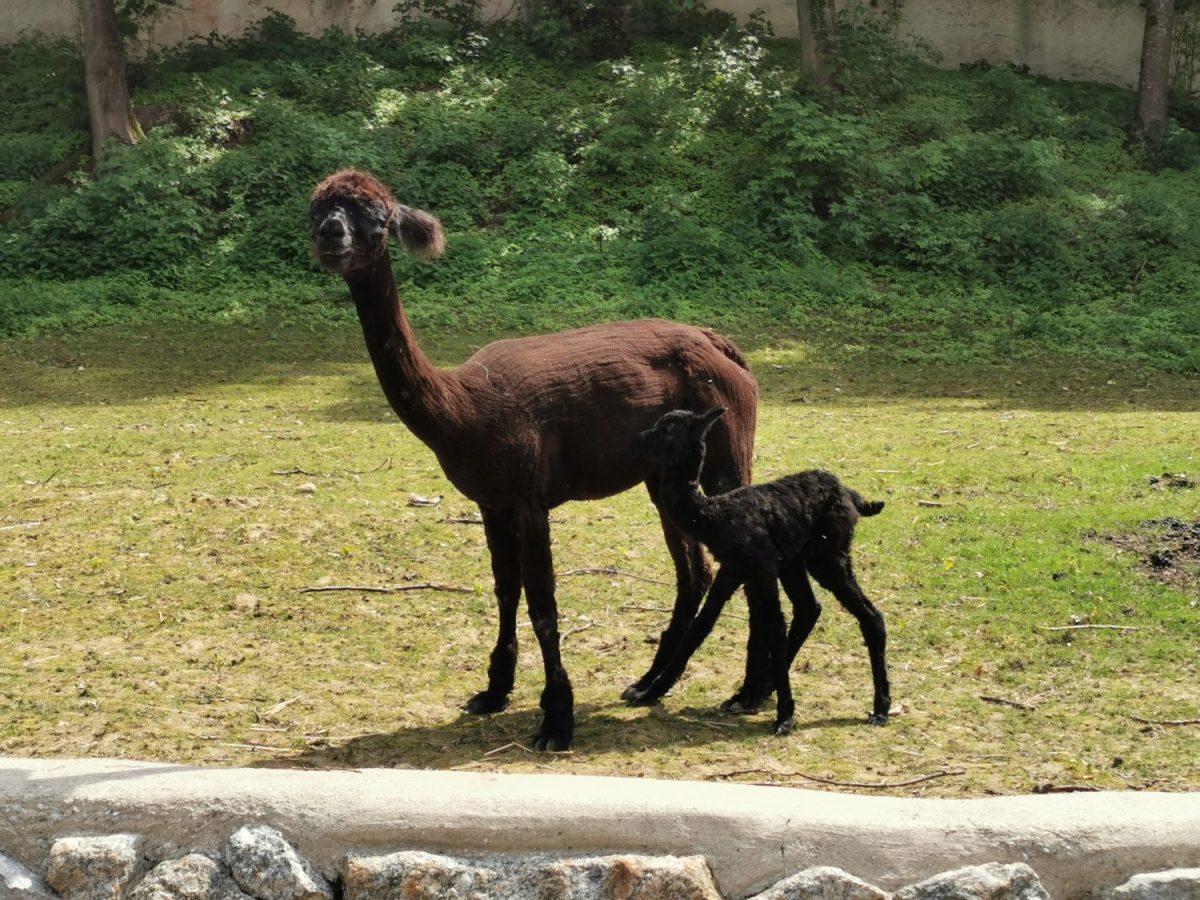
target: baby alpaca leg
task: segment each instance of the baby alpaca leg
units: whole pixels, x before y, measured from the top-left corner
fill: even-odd
[[[886,725],[891,705],[890,690],[886,662],[886,630],[883,616],[868,599],[855,579],[848,553],[842,553],[832,559],[810,560],[810,570],[820,585],[834,594],[837,599],[858,621],[869,654],[874,688],[873,712],[868,719],[869,724]]]

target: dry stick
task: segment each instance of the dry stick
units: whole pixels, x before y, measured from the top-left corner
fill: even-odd
[[[447,517],[439,520],[439,523],[448,524],[483,525],[482,518],[472,517]]]
[[[786,777],[798,777],[819,783],[842,787],[849,787],[867,789],[882,789],[909,786],[942,777],[965,775],[965,769],[943,770],[926,775],[902,781],[869,783],[861,782],[846,782],[823,778],[798,771],[792,772],[778,772],[762,769],[748,769],[708,776],[708,779],[725,778],[740,774],[764,773]],[[778,782],[762,782],[763,786],[780,786]]]
[[[0,531],[6,531],[24,528],[30,528],[40,526],[43,522],[43,520],[33,520],[0,527]]]
[[[579,575],[601,575],[626,577],[654,584],[670,586],[668,582],[643,576],[609,567],[585,567],[569,570],[559,573],[559,577],[565,577]]]
[[[669,613],[674,610],[662,607],[626,604],[619,607],[619,610],[626,611],[641,611],[646,612]]]
[[[1034,626],[1036,630],[1051,631],[1094,630],[1117,630],[1121,631],[1138,630],[1136,626],[1126,626],[1103,624],[1077,624],[1066,626]]]
[[[1008,699],[992,696],[980,695],[979,699],[986,702],[1028,711],[1033,711],[1037,709],[1035,706]]]
[[[484,757],[490,757],[506,750],[515,748],[527,753],[535,752],[516,741],[510,741],[509,743],[484,753]]]
[[[474,588],[440,583],[425,582],[413,584],[398,585],[387,587],[348,585],[324,586],[311,586],[300,589],[297,593],[342,592],[356,592],[390,594],[424,590],[459,593],[475,594]]]
[[[935,507],[939,508],[947,505],[941,502],[935,501],[918,499],[916,502],[918,506],[925,507]]]
[[[292,468],[294,469],[282,470],[276,470],[271,473],[276,476],[303,475],[313,477],[322,477],[320,473],[312,472],[298,468]]]
[[[1166,726],[1177,726],[1200,725],[1200,718],[1194,719],[1172,720],[1155,720],[1143,718],[1136,716],[1130,716],[1131,720],[1144,724]]]
[[[588,622],[586,624],[572,628],[561,634],[560,641],[560,646],[564,643],[568,637],[591,628],[595,627],[597,623],[593,622]]]

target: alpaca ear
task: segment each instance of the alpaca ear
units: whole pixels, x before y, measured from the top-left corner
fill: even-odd
[[[713,423],[727,412],[727,407],[714,407],[701,414],[700,419],[703,425],[706,431]]]
[[[445,247],[445,239],[442,227],[438,219],[423,211],[398,204],[388,223],[389,232],[403,248],[416,257],[424,259],[441,255]]]

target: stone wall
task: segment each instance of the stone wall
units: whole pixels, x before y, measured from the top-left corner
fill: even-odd
[[[412,849],[380,854],[345,853],[334,872],[324,872],[302,855],[280,830],[262,824],[242,826],[228,837],[218,853],[210,855],[181,848],[177,855],[160,860],[147,856],[144,839],[135,833],[63,837],[53,841],[44,874],[0,853],[0,897],[4,900],[100,900],[453,900],[735,900],[718,886],[705,857],[620,855],[557,858],[540,855],[453,857]],[[1030,865],[991,863],[956,868],[889,892],[833,866],[813,866],[786,877],[752,896],[749,900],[1053,900]],[[1093,895],[1101,900],[1190,900],[1200,896],[1200,868],[1134,874],[1119,885]]]
[[[1050,77],[1132,84],[1136,83],[1142,34],[1143,8],[1129,0],[903,0],[904,32],[929,41],[943,56],[943,64],[950,68],[985,57],[993,63],[1011,61]],[[164,11],[146,34],[147,45],[164,46],[212,33],[239,35],[272,8],[292,17],[302,30],[316,34],[328,28],[382,30],[394,24],[393,0],[181,0],[178,8]],[[78,31],[76,0],[7,0],[5,12],[0,18],[0,44],[34,32],[75,39]],[[746,17],[756,9],[763,9],[779,36],[790,37],[797,35],[795,0],[709,0],[710,5]],[[493,17],[512,13],[515,0],[484,0],[485,13]],[[853,0],[836,0],[843,7]]]
[[[954,800],[871,797],[778,787],[637,779],[402,770],[213,769],[112,760],[0,759],[0,900],[61,897],[148,900],[219,897],[228,899],[445,898],[556,900],[681,900],[730,898],[852,900],[1091,900],[1198,900],[1200,868],[1200,804],[1198,795],[1124,792]]]

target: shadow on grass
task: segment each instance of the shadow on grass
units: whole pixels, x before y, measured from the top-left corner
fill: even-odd
[[[552,762],[558,755],[537,753],[530,750],[541,716],[540,709],[509,710],[491,717],[462,716],[445,724],[416,726],[394,732],[362,735],[328,746],[316,746],[295,754],[285,754],[251,764],[256,767],[277,768],[448,768],[510,763],[515,760]],[[623,706],[576,706],[576,732],[571,754],[575,759],[614,753],[630,753],[646,748],[690,747],[727,742],[740,744],[769,738],[774,704],[751,716],[722,715],[711,709],[648,707],[645,715],[631,719],[616,716],[605,711]],[[795,732],[834,728],[865,727],[865,719],[829,718],[806,721],[799,709]]]
[[[322,413],[329,421],[375,421],[390,414],[375,381],[356,323],[316,330],[292,326],[276,328],[242,325],[166,326],[134,332],[99,329],[75,335],[56,335],[0,344],[0,406],[123,404],[172,395],[188,398],[202,392],[235,385],[276,384],[296,379],[336,375],[348,376],[355,395],[333,402]],[[1197,379],[1130,366],[1059,357],[1023,360],[1009,364],[939,365],[903,362],[826,343],[820,335],[806,343],[760,334],[738,337],[761,384],[764,401],[783,403],[885,402],[902,399],[974,399],[999,408],[1200,411]],[[448,368],[461,362],[493,335],[422,333],[424,350],[437,365]]]

